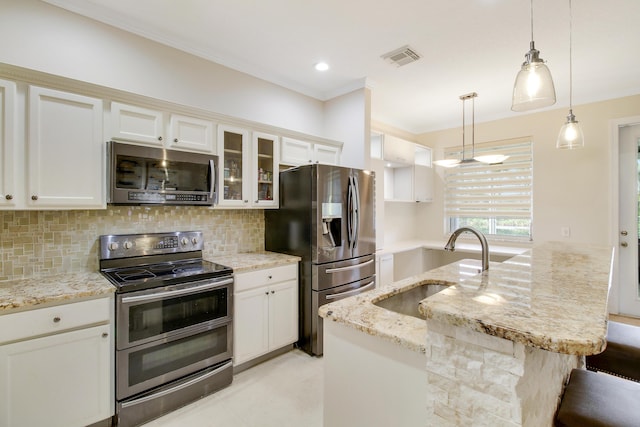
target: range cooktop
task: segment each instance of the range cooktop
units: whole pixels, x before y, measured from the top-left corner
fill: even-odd
[[[172,232],[168,233],[114,235],[100,236],[100,271],[106,277],[122,292],[207,280],[232,275],[234,271],[229,267],[202,259],[203,238],[201,232]]]

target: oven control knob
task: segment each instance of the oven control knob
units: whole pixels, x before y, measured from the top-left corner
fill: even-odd
[[[123,244],[124,249],[128,249],[127,250],[132,248],[133,244],[131,242],[127,241],[126,240]]]
[[[198,239],[195,237],[193,237],[191,241],[193,245],[197,245],[198,243]]]
[[[183,246],[187,246],[187,245],[189,242],[188,238],[184,237],[181,240],[182,247]]]
[[[119,244],[116,242],[111,242],[108,247],[110,251],[115,251],[119,248]]]

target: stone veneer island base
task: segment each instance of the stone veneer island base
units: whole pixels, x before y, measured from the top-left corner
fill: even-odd
[[[502,263],[491,263],[489,271],[477,272],[478,261],[465,260],[436,269],[370,292],[323,306],[320,311],[325,327],[325,426],[337,427],[378,426],[551,426],[562,391],[571,369],[583,366],[584,355],[600,353],[605,347],[608,291],[612,258],[612,248],[551,242]],[[375,305],[379,301],[425,283],[449,284],[449,288],[420,302],[420,310],[427,320],[394,312]]]

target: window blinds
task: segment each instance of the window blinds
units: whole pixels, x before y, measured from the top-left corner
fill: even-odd
[[[461,164],[457,167],[445,169],[445,215],[448,219],[455,218],[516,219],[520,218],[531,220],[532,212],[532,144],[530,138],[522,138],[478,144],[475,147],[475,155],[494,154],[498,153],[510,156],[503,164],[493,165],[477,162]],[[445,149],[445,158],[462,158],[462,146]],[[471,150],[467,147],[465,159],[471,157]]]

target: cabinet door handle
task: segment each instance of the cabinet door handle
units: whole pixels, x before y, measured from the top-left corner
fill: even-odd
[[[55,323],[59,323],[61,320],[62,319],[58,316],[57,316],[53,318],[53,322]]]
[[[38,196],[36,195],[32,195],[31,198],[33,201],[37,201],[38,200]]]
[[[5,196],[6,200],[11,200],[13,199],[13,195],[9,194],[8,194]]]
[[[109,334],[105,332],[106,333],[102,333],[102,338],[107,338]]]
[[[272,289],[271,294],[274,294],[276,292],[273,290]]]
[[[178,143],[178,138],[174,138],[174,143]]]
[[[269,280],[273,278],[272,277],[274,276],[270,275],[268,277]]]
[[[163,139],[162,135],[161,137],[160,135],[158,138],[159,141],[162,141]]]

